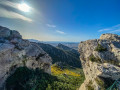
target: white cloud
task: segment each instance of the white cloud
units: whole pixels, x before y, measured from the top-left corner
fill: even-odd
[[[0,4],[3,5],[8,6],[14,8],[19,9],[18,6],[20,4],[13,2],[8,1],[4,0],[6,1],[0,1]]]
[[[67,34],[65,32],[58,30],[56,30],[57,33],[62,34]]]
[[[0,17],[9,18],[16,19],[20,19],[25,21],[32,22],[32,19],[26,17],[22,15],[15,12],[6,10],[7,9],[0,8]]]
[[[107,32],[107,34],[109,30],[109,33],[113,33],[118,32],[120,31],[120,24],[118,24],[109,28],[98,30],[98,32]]]
[[[108,31],[112,29],[100,29],[98,32]]]
[[[3,5],[7,6],[20,10],[19,5],[20,7],[20,3],[17,3],[8,1],[4,0],[6,1],[1,1],[0,4]],[[28,7],[32,10],[35,10],[31,7]]]
[[[112,31],[108,32],[110,33],[116,33],[120,32],[120,29]]]
[[[55,28],[56,26],[55,25],[47,24],[46,24],[48,27]]]
[[[112,26],[115,27],[120,27],[120,24],[116,24],[118,25]]]

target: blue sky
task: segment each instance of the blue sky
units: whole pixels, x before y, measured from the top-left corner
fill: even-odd
[[[91,39],[99,38],[100,35],[104,33],[112,33],[119,34],[120,32],[120,0],[0,0],[0,25],[7,27],[14,30],[18,30],[23,36],[23,38],[30,39],[36,39],[42,41],[67,41],[78,42],[86,40]],[[29,12],[24,12],[19,10],[17,6],[24,1],[30,8],[31,8]]]

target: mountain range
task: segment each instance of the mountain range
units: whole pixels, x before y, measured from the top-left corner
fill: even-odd
[[[77,50],[70,48],[64,45],[59,43],[55,48],[54,46],[47,44],[41,43],[37,43],[42,49],[50,55],[53,61],[52,62],[53,64],[58,63],[63,65],[61,66],[65,65],[63,66],[69,65],[67,66],[78,67],[80,68],[81,67],[81,63],[79,59],[79,54]]]

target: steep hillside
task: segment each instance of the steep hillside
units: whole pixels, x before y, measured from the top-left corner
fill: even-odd
[[[120,88],[119,84],[114,85],[114,81],[120,79],[120,36],[119,36],[115,34],[104,34],[102,35],[101,35],[100,39],[90,40],[82,42],[79,45],[80,59],[82,63],[82,65],[86,80],[84,82],[80,88],[80,90],[104,90],[108,88],[113,84],[112,89],[109,90],[120,90]],[[117,88],[119,89],[114,89]],[[117,85],[119,86],[116,86]]]
[[[10,76],[16,69],[16,68],[25,66],[26,67],[30,69],[34,69],[38,68],[39,69],[43,69],[44,72],[51,73],[51,67],[52,61],[51,57],[36,44],[35,43],[31,43],[27,40],[22,39],[22,37],[19,32],[12,30],[9,29],[5,27],[0,26],[0,90],[3,90],[5,83],[6,80],[8,76]]]
[[[79,55],[78,51],[69,47],[59,43],[57,47],[58,48],[63,50],[69,53],[69,54],[73,54],[74,56],[79,57]]]
[[[58,63],[66,66],[67,65],[75,67],[81,67],[81,63],[79,59],[79,53],[75,50],[61,44],[60,44],[56,47],[54,47],[48,44],[38,43],[38,45],[52,57],[53,63],[54,65],[54,63]]]

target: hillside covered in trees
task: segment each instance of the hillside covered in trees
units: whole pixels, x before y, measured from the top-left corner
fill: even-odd
[[[57,44],[59,45],[55,47],[48,44],[40,43],[38,43],[39,46],[52,57],[53,62],[51,63],[55,64],[55,63],[60,65],[63,66],[68,66],[66,65],[73,67],[79,67],[80,68],[81,67],[81,63],[79,59],[79,55],[78,51],[73,49],[61,44]]]

